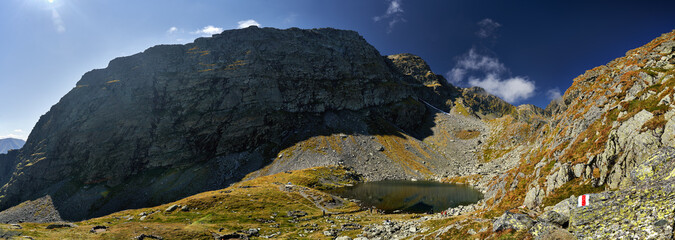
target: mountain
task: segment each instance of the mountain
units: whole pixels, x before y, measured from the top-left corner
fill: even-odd
[[[544,110],[549,116],[543,124],[527,124],[520,127],[539,129],[532,134],[506,133],[494,139],[499,145],[512,136],[520,139],[518,146],[507,154],[518,154],[520,163],[518,167],[509,170],[498,178],[489,180],[488,195],[492,197],[492,214],[496,215],[508,209],[522,208],[538,211],[529,215],[541,217],[559,215],[565,218],[564,224],[570,224],[569,231],[579,238],[619,238],[624,235],[633,238],[647,238],[654,234],[668,239],[672,237],[672,227],[653,226],[657,220],[664,226],[675,223],[671,214],[673,210],[673,197],[663,193],[673,184],[669,176],[675,171],[670,164],[675,158],[675,106],[673,102],[675,87],[675,31],[661,35],[646,45],[627,52],[625,56],[612,61],[606,65],[594,68],[577,77],[561,99],[555,100]],[[591,207],[576,209],[574,195],[591,194]],[[616,206],[631,206],[629,210],[620,209]],[[514,125],[502,125],[505,130]],[[507,157],[491,161],[502,161]],[[635,202],[629,199],[642,199]]]
[[[4,139],[0,139],[0,154],[3,153],[7,153],[8,150],[16,149],[20,149],[25,143],[25,141],[20,139],[10,138],[6,138]]]
[[[353,167],[370,180],[387,179],[429,178],[446,175],[459,175],[472,170],[475,162],[472,150],[486,125],[475,117],[495,118],[512,112],[514,107],[480,89],[461,89],[448,84],[442,76],[433,74],[421,58],[408,54],[384,57],[356,32],[331,29],[304,30],[293,28],[286,30],[252,27],[228,31],[184,45],[161,45],[150,48],[141,53],[112,60],[106,68],[87,72],[73,89],[39,119],[23,150],[2,169],[10,169],[0,180],[0,208],[4,209],[24,201],[50,196],[63,219],[74,220],[99,216],[124,209],[158,205],[207,190],[219,189],[244,178],[268,175],[285,171],[340,164]],[[465,144],[455,144],[435,132],[453,136],[462,131],[472,131],[471,135],[457,141]],[[462,116],[447,115],[437,110],[461,109]],[[433,146],[424,142],[437,141]]]
[[[70,230],[45,232],[44,225],[28,225],[21,234],[32,235],[31,230],[57,239],[77,236],[102,223],[117,228],[107,237],[129,238],[141,232],[184,238],[214,238],[260,236],[290,238],[348,237],[395,238],[563,239],[672,238],[675,221],[675,163],[675,31],[667,33],[613,61],[580,74],[564,95],[543,109],[530,105],[513,106],[479,88],[461,88],[450,85],[441,75],[434,74],[421,58],[412,54],[381,55],[355,32],[331,29],[277,29],[253,27],[228,31],[184,45],[156,46],[136,55],[112,60],[107,68],[91,71],[37,123],[24,148],[0,155],[0,209],[18,206],[0,214],[7,223],[37,202],[48,207],[50,215],[67,220],[87,219]],[[468,184],[483,192],[484,199],[475,204],[449,209],[445,213],[420,216],[412,214],[374,215],[352,202],[324,192],[328,189],[361,181],[413,178]],[[577,207],[577,195],[589,194],[588,207]]]

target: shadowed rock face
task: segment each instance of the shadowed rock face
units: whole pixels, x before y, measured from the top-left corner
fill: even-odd
[[[356,32],[330,29],[303,30],[297,29],[281,30],[252,28],[228,31],[184,45],[165,45],[152,47],[141,53],[112,60],[108,67],[87,72],[73,89],[40,118],[19,156],[20,162],[13,170],[13,176],[1,190],[0,208],[7,208],[20,202],[49,194],[65,219],[78,219],[99,215],[124,208],[145,206],[160,203],[198,192],[221,187],[264,165],[284,145],[291,132],[304,132],[307,137],[323,122],[323,114],[349,112],[356,117],[351,121],[364,123],[372,114],[384,118],[402,128],[410,127],[419,123],[426,109],[420,104],[402,104],[403,100],[414,101],[408,78],[392,70],[383,57]]]
[[[458,140],[465,143],[463,153],[448,157],[446,140],[429,147],[422,140],[450,126],[457,131],[465,128],[484,129],[477,117],[500,116],[514,110],[513,106],[479,89],[461,89],[446,83],[442,76],[433,74],[422,58],[408,54],[383,57],[356,32],[331,29],[287,30],[251,28],[228,31],[184,45],[163,45],[152,47],[141,53],[112,60],[106,68],[87,72],[73,89],[40,118],[23,149],[0,156],[0,184],[0,210],[49,194],[63,219],[76,220],[104,215],[118,210],[156,205],[205,191],[221,188],[244,178],[309,167],[342,164],[353,167],[369,179],[429,178],[474,168],[473,161],[462,161],[474,153],[467,150],[480,142],[474,139]],[[464,122],[445,115],[434,115],[422,101],[448,110],[460,102],[468,119]],[[445,122],[435,129],[437,122]]]

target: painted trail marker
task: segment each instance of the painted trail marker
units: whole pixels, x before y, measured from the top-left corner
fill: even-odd
[[[578,207],[583,207],[588,205],[589,199],[589,195],[587,194],[583,194],[585,195],[580,195],[578,198]]]

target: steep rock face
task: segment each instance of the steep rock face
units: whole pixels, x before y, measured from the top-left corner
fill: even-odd
[[[498,162],[486,164],[479,163],[476,150],[487,137],[489,132],[489,126],[482,120],[510,113],[516,108],[479,88],[462,89],[451,85],[440,75],[433,73],[426,62],[418,56],[406,53],[387,56],[386,61],[394,73],[403,76],[402,84],[411,89],[418,101],[408,100],[392,105],[391,108],[398,109],[406,104],[408,109],[426,108],[426,115],[415,115],[423,118],[417,119],[400,111],[397,118],[408,119],[415,119],[421,123],[414,127],[406,127],[414,124],[397,124],[381,118],[375,118],[367,124],[356,124],[351,119],[357,117],[352,114],[338,112],[324,115],[323,121],[326,128],[343,130],[338,135],[320,127],[313,130],[322,134],[305,138],[292,144],[279,152],[270,165],[247,176],[252,178],[284,171],[339,164],[351,167],[370,181],[389,179],[440,179],[477,173],[493,174],[503,166]],[[411,115],[416,113],[408,111]]]
[[[223,186],[262,166],[285,145],[318,134],[366,130],[372,115],[405,129],[419,124],[426,109],[414,99],[410,79],[392,70],[383,57],[356,32],[330,29],[302,30],[298,29],[280,30],[251,28],[228,31],[184,45],[155,46],[139,54],[112,60],[107,68],[88,72],[66,96],[39,120],[23,149],[15,159],[18,163],[0,191],[0,208],[6,208],[25,200],[50,195],[64,219],[79,219],[103,214],[120,209],[161,203],[194,193]],[[351,123],[326,128],[326,113],[352,115]],[[339,126],[366,126],[363,129]]]
[[[543,112],[529,111],[534,117],[522,130],[533,134],[524,134],[525,139],[512,139],[519,147],[505,149],[504,155],[512,155],[519,163],[499,177],[490,181],[486,196],[496,196],[488,202],[494,210],[504,210],[522,206],[530,209],[541,210],[573,195],[601,192],[605,190],[625,191],[629,196],[649,198],[653,204],[667,206],[671,201],[669,195],[640,195],[638,191],[653,188],[655,192],[669,191],[669,184],[638,184],[630,179],[630,173],[661,147],[675,146],[672,127],[675,123],[675,106],[672,101],[675,90],[675,31],[662,35],[644,46],[630,51],[623,57],[612,61],[606,65],[589,70],[575,79],[573,84],[560,99],[554,100]],[[611,192],[600,193],[606,197],[603,202],[624,202],[624,197]],[[576,223],[578,228],[586,232],[591,231],[593,220]],[[630,217],[641,213],[630,210],[619,213]],[[515,128],[512,123],[496,124],[504,129]],[[508,135],[492,134],[504,142]],[[610,231],[621,223],[617,223],[603,230]],[[585,233],[577,236],[588,237]],[[510,162],[508,158],[503,162]]]
[[[0,154],[0,183],[4,183],[8,181],[10,178],[14,169],[18,162],[18,157],[19,151],[17,150],[11,150],[7,152],[9,153],[4,154]]]
[[[453,108],[457,107],[456,109],[459,113],[488,119],[502,116],[514,112],[515,107],[493,95],[489,94],[483,89],[479,87],[459,88],[452,85],[441,75],[435,74],[424,60],[418,56],[407,53],[386,56],[392,66],[402,74],[414,78],[409,82],[416,82],[415,92],[417,96],[432,105],[444,111],[448,112]]]
[[[551,139],[552,158],[560,162],[569,162],[564,171],[581,173],[569,175],[593,180],[594,185],[606,184],[611,188],[630,185],[628,178],[631,169],[661,146],[671,146],[675,144],[666,132],[673,123],[674,106],[671,101],[675,85],[674,74],[675,52],[675,31],[663,35],[644,46],[628,52],[625,57],[614,60],[605,66],[597,67],[576,78],[573,85],[568,89],[560,102],[549,106],[549,110],[554,113],[551,128],[557,136]]]

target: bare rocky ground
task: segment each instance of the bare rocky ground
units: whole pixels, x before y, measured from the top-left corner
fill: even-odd
[[[13,223],[32,222],[36,223],[59,222],[63,221],[60,216],[53,203],[51,197],[45,195],[45,197],[30,201],[25,202],[21,204],[0,212],[0,223]]]

